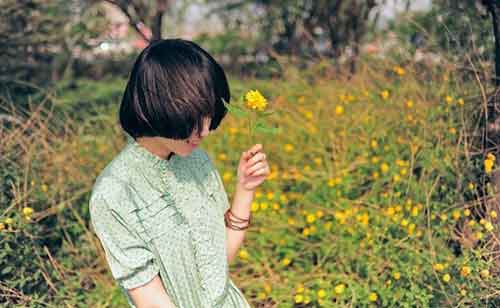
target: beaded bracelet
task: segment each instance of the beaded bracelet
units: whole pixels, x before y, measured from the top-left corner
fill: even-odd
[[[244,230],[248,228],[249,228],[251,221],[251,214],[248,219],[244,219],[237,216],[229,209],[228,209],[224,215],[225,225],[229,228],[238,231]],[[235,223],[237,224],[246,223],[246,225],[242,226],[235,225]]]

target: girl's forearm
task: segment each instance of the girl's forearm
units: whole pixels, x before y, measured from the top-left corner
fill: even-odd
[[[253,200],[254,196],[254,190],[248,190],[244,188],[239,184],[236,186],[236,190],[231,208],[231,211],[234,215],[243,219],[248,219],[250,216],[250,212],[251,204]],[[231,262],[235,256],[245,237],[246,230],[234,230],[226,227],[227,235],[226,241],[227,253],[228,261]]]

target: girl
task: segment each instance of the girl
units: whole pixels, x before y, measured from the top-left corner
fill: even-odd
[[[102,245],[112,274],[125,294],[131,307],[194,307],[250,307],[242,294],[229,277],[228,264],[236,255],[250,222],[250,207],[256,189],[270,173],[262,145],[257,144],[241,154],[237,172],[237,184],[233,201],[230,205],[219,174],[206,153],[197,146],[211,131],[217,128],[227,112],[222,100],[229,102],[230,92],[224,71],[208,53],[193,42],[179,39],[155,41],[143,50],[134,64],[121,104],[119,113],[120,125],[127,134],[128,143],[98,176],[92,189],[89,205],[92,226]]]

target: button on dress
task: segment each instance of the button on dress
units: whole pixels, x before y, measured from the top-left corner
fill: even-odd
[[[125,147],[103,170],[97,178],[92,189],[89,205],[91,224],[104,249],[107,261],[112,274],[127,298],[129,305],[135,307],[127,290],[145,284],[159,274],[168,295],[177,308],[229,308],[250,307],[244,296],[230,278],[226,250],[226,232],[224,222],[224,214],[230,205],[220,175],[204,150],[197,148],[189,155],[185,157],[174,155],[168,160],[159,158],[127,135],[128,141]]]

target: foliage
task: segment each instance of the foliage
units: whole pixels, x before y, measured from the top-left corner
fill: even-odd
[[[491,296],[498,288],[498,267],[487,247],[495,242],[494,234],[498,229],[498,210],[479,211],[477,187],[488,187],[489,176],[483,170],[483,159],[468,148],[473,131],[472,115],[476,113],[472,85],[461,83],[447,68],[428,68],[424,71],[410,65],[373,61],[350,80],[332,76],[333,70],[323,63],[306,71],[289,67],[282,80],[230,80],[234,97],[240,97],[249,89],[259,89],[267,99],[268,106],[281,112],[266,117],[266,123],[280,127],[285,134],[260,137],[272,169],[271,175],[258,191],[252,209],[254,223],[232,267],[234,280],[255,307],[380,306],[401,306],[498,305],[498,300]],[[89,96],[65,118],[51,120],[49,111],[31,109],[30,129],[14,128],[1,137],[2,172],[11,172],[2,201],[0,244],[3,249],[0,267],[9,278],[2,281],[2,301],[18,305],[89,306],[121,307],[126,302],[111,277],[102,251],[88,224],[88,194],[94,179],[124,144],[116,118],[118,104],[114,99],[123,80],[96,82],[82,79],[75,90],[65,86],[49,97],[69,106],[90,89],[97,89],[94,96]],[[251,144],[246,124],[230,113],[216,132],[203,145],[218,168],[231,198],[234,190],[236,165],[241,152]],[[50,123],[64,121],[66,130],[52,133]],[[102,105],[100,113],[92,114],[85,110],[93,104]],[[31,221],[26,220],[23,210],[27,205],[34,209]],[[489,155],[489,168],[496,168],[494,159]]]
[[[390,28],[395,31],[402,41],[408,43],[406,47],[413,53],[417,47],[441,55],[450,55],[454,61],[470,67],[470,62],[480,65],[485,65],[493,63],[494,51],[494,40],[491,19],[486,9],[477,1],[457,1],[441,0],[434,1],[431,10],[427,12],[415,12],[404,14],[398,19],[393,21]]]

